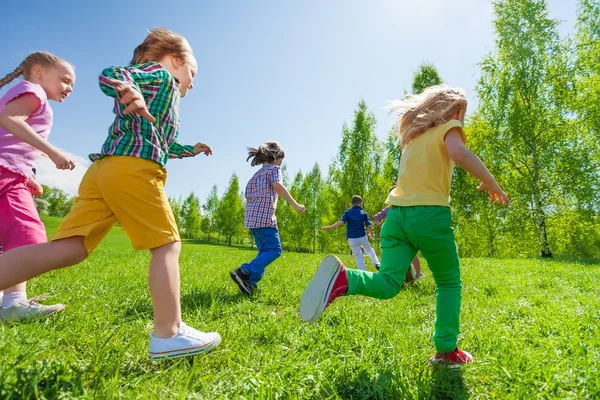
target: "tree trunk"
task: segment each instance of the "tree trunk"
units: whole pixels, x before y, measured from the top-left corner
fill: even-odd
[[[537,200],[536,203],[536,212],[537,220],[539,231],[540,240],[541,258],[549,258],[553,257],[548,240],[547,235],[546,217],[543,211],[541,201]]]

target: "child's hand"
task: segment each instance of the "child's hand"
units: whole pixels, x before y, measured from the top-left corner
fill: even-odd
[[[197,155],[201,153],[203,153],[207,156],[212,155],[212,150],[210,146],[204,143],[198,142],[194,147],[194,154]]]
[[[369,233],[368,234],[368,238],[371,240],[373,240],[374,236],[373,234]]]
[[[324,226],[326,227],[322,227],[323,232],[324,231],[328,231],[331,230],[331,227],[329,226]]]
[[[383,226],[382,225],[382,222],[380,221],[375,221],[375,224],[379,227]]]
[[[302,214],[305,213],[306,209],[307,208],[303,205],[297,204],[295,205],[294,206],[294,207],[298,212]]]
[[[30,177],[26,183],[26,185],[27,189],[31,192],[33,196],[39,196],[43,194],[43,187],[32,177]]]
[[[494,204],[497,200],[499,205],[504,205],[510,204],[510,200],[506,193],[502,189],[495,181],[493,184],[482,183],[476,188],[481,191],[486,191],[490,193],[490,204]]]
[[[75,167],[75,163],[73,159],[62,152],[57,150],[47,155],[54,163],[58,169],[63,170],[73,170]]]
[[[117,80],[111,80],[115,86],[114,90],[119,94],[119,100],[120,104],[127,105],[123,111],[124,114],[136,113],[151,123],[153,123],[157,120],[149,113],[144,99],[141,93],[128,84]]]

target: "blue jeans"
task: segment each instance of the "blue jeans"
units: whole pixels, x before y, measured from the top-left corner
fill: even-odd
[[[250,283],[255,286],[263,277],[266,267],[278,258],[282,252],[281,242],[277,229],[272,227],[266,227],[264,228],[254,228],[250,229],[256,243],[258,251],[258,255],[249,263],[242,264],[241,269],[250,275]]]

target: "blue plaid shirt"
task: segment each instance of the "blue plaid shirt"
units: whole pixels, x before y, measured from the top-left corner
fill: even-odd
[[[275,214],[278,196],[272,184],[277,182],[281,183],[280,167],[272,164],[264,164],[260,170],[255,173],[248,183],[245,190],[246,206],[244,221],[245,227],[250,229],[254,228],[277,227],[277,223]]]

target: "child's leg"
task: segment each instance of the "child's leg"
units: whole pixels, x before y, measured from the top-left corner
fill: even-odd
[[[4,296],[0,296],[1,298],[1,307],[6,308],[14,306],[17,303],[22,300],[27,300],[26,287],[26,282],[22,282],[14,286],[4,289]]]
[[[451,212],[449,208],[429,206],[430,212],[429,220],[419,224],[423,231],[418,243],[423,255],[427,261],[436,284],[436,309],[435,332],[433,338],[438,353],[447,353],[457,348],[457,339],[459,332],[461,293],[462,286],[461,281],[459,261],[453,233]]]
[[[0,183],[3,187],[0,197],[0,240],[4,245],[4,251],[27,245],[47,242],[45,228],[39,217],[31,192],[26,187],[21,176],[0,168]],[[2,308],[9,308],[27,299],[26,288],[26,282],[22,282],[6,289],[2,301]]]
[[[415,273],[417,274],[421,274],[421,266],[420,261],[418,257],[418,255],[416,255],[413,260],[412,263],[413,267],[414,265]]]
[[[357,264],[359,270],[366,271],[365,263],[364,260],[364,256],[362,252],[361,245],[361,238],[348,238],[348,243],[351,249],[353,255]]]
[[[353,269],[346,269],[336,256],[328,256],[322,261],[313,277],[303,292],[300,303],[300,315],[303,320],[313,322],[319,319],[326,307],[339,296],[359,294],[380,299],[388,299],[393,297],[400,291],[410,262],[418,251],[409,241],[403,228],[406,212],[400,207],[393,207],[390,211],[381,232],[381,240],[382,256],[380,272],[376,274],[370,272]]]
[[[398,207],[393,207],[390,211],[387,219],[381,230],[381,245],[382,253],[380,270],[378,274],[347,269],[348,285],[348,290],[347,295],[359,294],[380,299],[390,299],[398,294],[402,286],[407,271],[411,261],[416,254],[417,250],[408,240],[402,227],[404,218],[403,213],[403,209]]]
[[[255,228],[253,232],[259,253],[250,263],[242,265],[242,270],[250,274],[250,284],[255,285],[261,280],[264,275],[266,267],[277,259],[282,253],[282,248],[277,228]]]
[[[377,255],[376,255],[374,250],[371,245],[367,236],[366,236],[362,238],[361,237],[362,241],[361,244],[372,261],[373,265],[377,266],[380,264]]]
[[[83,242],[83,237],[73,237],[65,239],[52,242],[32,245],[20,247],[6,252],[0,255],[0,290],[8,288],[52,270],[69,266],[74,265],[84,260],[87,256],[87,252]]]
[[[161,338],[173,337],[178,332],[181,321],[180,296],[180,282],[179,259],[181,248],[181,242],[173,242],[150,250],[152,257],[150,265],[149,277],[148,281],[151,294],[154,314],[154,336]]]

